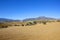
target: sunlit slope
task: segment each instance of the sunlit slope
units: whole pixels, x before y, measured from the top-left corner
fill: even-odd
[[[21,26],[17,27],[19,26],[13,27],[12,27],[5,29],[7,28],[0,29],[0,40],[60,40],[60,23],[58,22],[54,22],[50,23],[45,24],[47,25],[42,24],[38,24],[31,26],[27,26],[23,27]]]

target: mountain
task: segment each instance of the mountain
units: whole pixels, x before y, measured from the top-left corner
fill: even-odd
[[[16,22],[27,21],[39,20],[58,20],[58,19],[49,17],[41,16],[40,17],[32,18],[27,18],[23,20],[14,20],[12,19],[0,18],[0,22]],[[60,20],[60,19],[59,19],[59,20]]]
[[[4,18],[0,18],[0,22],[17,22],[21,20],[16,20]]]
[[[35,18],[29,18],[22,20],[24,21],[28,21],[39,20],[58,20],[55,18],[53,18],[42,16]]]

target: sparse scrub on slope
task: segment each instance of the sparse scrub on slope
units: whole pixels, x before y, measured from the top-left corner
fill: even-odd
[[[42,21],[42,22],[45,26],[47,23],[46,21]]]
[[[0,23],[0,28],[7,28],[8,26],[8,24]]]

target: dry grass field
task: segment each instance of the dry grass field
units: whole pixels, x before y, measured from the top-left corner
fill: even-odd
[[[0,40],[60,40],[60,22],[53,22],[51,23],[47,23],[46,25],[42,24],[38,24],[30,26],[22,26],[24,27],[20,26],[15,26],[6,28],[0,29]]]

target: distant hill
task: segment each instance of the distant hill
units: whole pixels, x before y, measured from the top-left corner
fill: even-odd
[[[16,20],[4,18],[0,18],[0,22],[17,22],[21,20]]]
[[[27,18],[23,20],[13,20],[13,19],[0,18],[0,22],[20,22],[20,21],[33,21],[33,20],[58,20],[58,19],[55,18],[50,18],[50,17],[41,16],[36,18]],[[60,20],[60,19],[59,20]]]
[[[56,18],[52,18],[43,16],[35,18],[29,18],[22,20],[24,21],[28,21],[39,20],[58,20]]]

